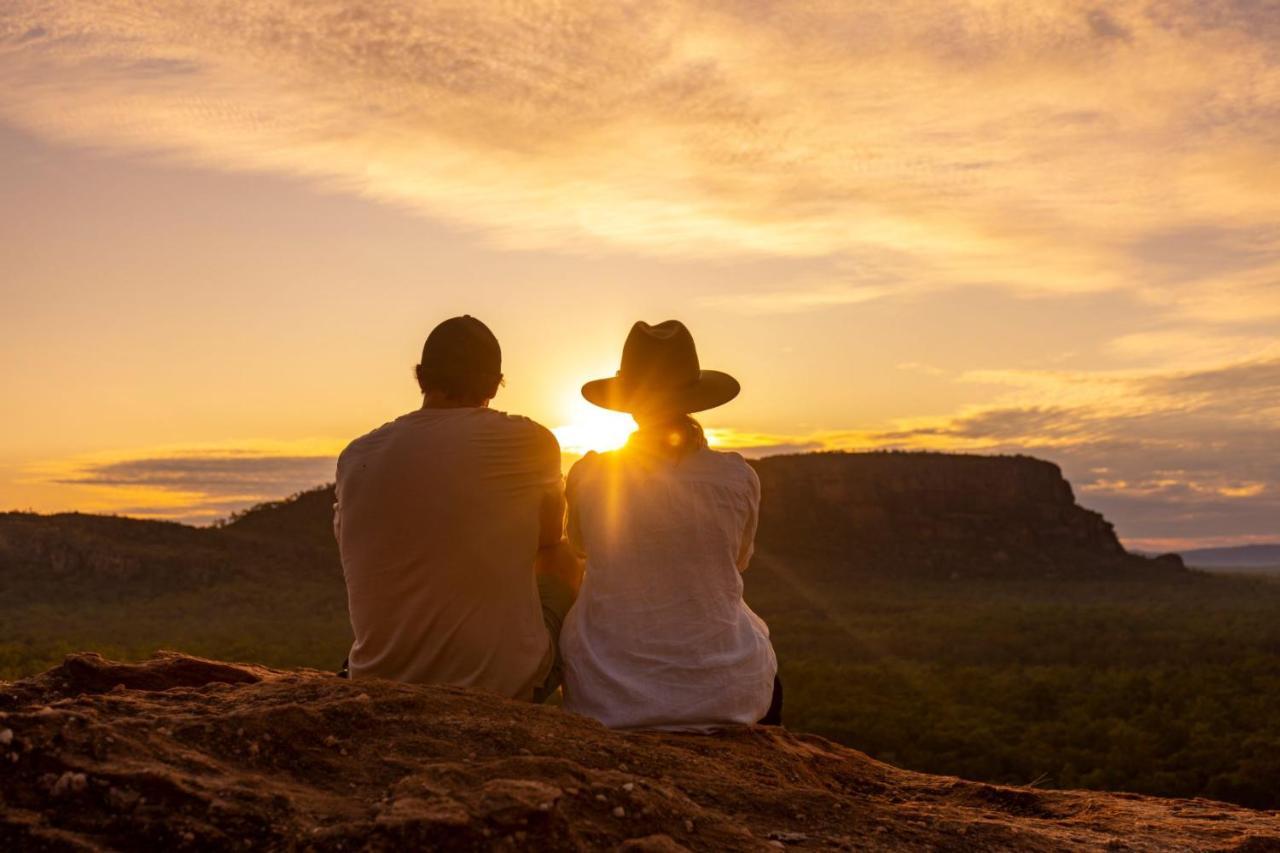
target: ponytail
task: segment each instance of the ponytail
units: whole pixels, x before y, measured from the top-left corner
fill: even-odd
[[[678,461],[688,455],[708,446],[704,430],[697,420],[685,413],[666,418],[643,423],[628,442],[628,449],[641,451]]]

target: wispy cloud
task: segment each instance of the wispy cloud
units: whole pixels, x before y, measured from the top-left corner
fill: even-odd
[[[809,287],[802,285],[767,292],[706,297],[699,301],[703,304],[745,314],[771,315],[806,312],[818,309],[859,304],[892,295],[897,289],[891,284],[862,286],[834,285],[821,285]]]
[[[724,429],[712,432],[719,446],[753,456],[813,450],[933,450],[976,453],[1024,453],[1059,462],[1085,505],[1106,513],[1130,546],[1155,550],[1280,539],[1280,409],[1280,358],[1223,365],[1210,370],[1109,374],[1020,371],[986,372],[977,377],[984,382],[1005,382],[1009,390],[1002,401],[952,414],[903,421],[891,428],[816,432],[803,435],[765,435]]]
[[[334,461],[333,457],[299,456],[266,456],[228,450],[225,455],[214,456],[197,455],[130,459],[87,466],[74,475],[54,481],[64,484],[119,487],[124,486],[143,486],[182,492],[199,491],[206,494],[243,495],[247,490],[260,494],[264,488],[278,495],[281,489],[302,482],[311,485],[332,477]]]
[[[468,2],[425,4],[216,0],[195,4],[14,0],[0,14],[0,116],[56,137],[115,149],[152,151],[213,167],[291,172],[480,228],[507,245],[625,246],[663,253],[825,255],[884,270],[888,280],[871,288],[828,282],[751,297],[744,310],[814,310],[872,298],[883,290],[983,284],[1032,293],[1136,288],[1171,310],[1239,318],[1242,304],[1280,317],[1274,282],[1278,265],[1280,74],[1266,4],[1117,3],[907,2],[762,4],[745,0],[598,4]]]
[[[276,499],[332,481],[336,455],[328,453],[289,454],[289,447],[264,445],[247,448],[164,448],[133,455],[129,454],[71,459],[34,467],[27,472],[28,479],[78,488],[88,496],[84,507],[126,515],[207,524],[254,503]]]

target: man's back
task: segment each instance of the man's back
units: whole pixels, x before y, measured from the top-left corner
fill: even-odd
[[[408,682],[449,684],[490,689],[511,697],[527,697],[551,665],[553,649],[541,612],[533,569],[540,533],[540,511],[546,494],[560,485],[559,448],[550,432],[529,420],[481,407],[425,408],[406,415],[352,442],[338,460],[336,526],[348,591],[350,613],[355,639],[349,661],[352,678],[379,677]]]

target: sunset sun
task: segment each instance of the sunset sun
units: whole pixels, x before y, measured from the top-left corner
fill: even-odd
[[[570,422],[552,429],[565,453],[584,454],[590,451],[602,452],[617,449],[624,445],[635,428],[635,423],[629,415],[601,409],[581,400],[575,400],[570,407],[571,417]]]

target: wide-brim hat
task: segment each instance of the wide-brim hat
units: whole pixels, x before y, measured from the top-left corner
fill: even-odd
[[[683,323],[672,319],[655,325],[639,322],[634,324],[624,344],[620,369],[615,377],[588,381],[582,388],[583,398],[600,407],[629,413],[654,412],[687,414],[717,407],[735,398],[740,391],[740,383],[729,374],[719,371],[701,369],[693,337]]]

